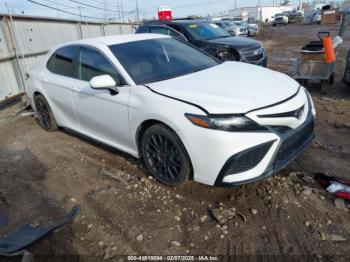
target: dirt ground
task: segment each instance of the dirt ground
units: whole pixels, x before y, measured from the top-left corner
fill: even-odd
[[[83,260],[117,258],[121,255],[221,255],[248,258],[255,256],[266,256],[267,260],[302,259],[319,260],[326,256],[349,261],[350,239],[350,210],[336,208],[333,196],[327,193],[314,182],[313,175],[319,172],[350,179],[350,88],[341,83],[346,50],[350,49],[350,34],[347,33],[343,47],[339,51],[339,61],[335,84],[324,94],[318,90],[316,84],[310,87],[318,113],[315,142],[306,152],[289,166],[273,177],[261,182],[233,188],[214,188],[191,182],[176,188],[169,188],[148,177],[139,161],[116,150],[89,141],[65,130],[49,133],[41,129],[33,116],[25,116],[15,113],[21,108],[18,104],[0,111],[0,213],[7,218],[8,224],[0,228],[0,235],[4,235],[26,223],[45,224],[69,212],[70,208],[77,204],[81,204],[81,213],[73,222],[28,248],[36,258],[47,258],[54,255],[62,261],[78,256]],[[256,38],[264,42],[269,54],[269,68],[290,74],[292,59],[298,57],[298,50],[303,44],[316,39],[316,31],[331,29],[333,33],[337,29],[320,26],[288,25],[287,27],[265,28]],[[231,211],[231,219],[220,224],[214,219],[213,211]],[[123,179],[128,185],[105,175],[106,171]]]

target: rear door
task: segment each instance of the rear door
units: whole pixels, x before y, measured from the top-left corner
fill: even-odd
[[[128,113],[128,102],[130,95],[131,87],[127,84],[111,61],[99,50],[93,47],[85,46],[81,46],[78,58],[78,73],[79,83],[74,90],[73,95],[74,106],[76,111],[82,132],[95,139],[120,149],[126,151],[130,143]],[[108,89],[103,90],[99,89],[92,89],[89,82],[93,77],[107,74],[111,76],[115,81],[121,85],[118,86],[119,94],[111,94]]]
[[[79,49],[77,46],[67,46],[59,49],[52,55],[47,64],[48,71],[42,77],[41,81],[46,93],[44,96],[48,96],[48,100],[54,112],[56,120],[59,125],[75,129],[79,129],[79,124],[74,110],[72,96],[72,91],[77,83],[77,68],[76,59]]]

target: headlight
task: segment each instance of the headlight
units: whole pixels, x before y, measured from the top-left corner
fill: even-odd
[[[230,58],[230,54],[231,55],[229,50],[221,50],[223,51],[218,51],[218,52],[217,54],[220,59],[229,58]]]
[[[230,131],[251,131],[266,130],[266,128],[260,125],[254,121],[244,116],[240,115],[236,115],[214,116],[208,116],[189,114],[184,115],[195,125],[206,128],[219,130]]]

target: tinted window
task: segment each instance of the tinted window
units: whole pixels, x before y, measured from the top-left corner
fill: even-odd
[[[168,29],[165,27],[156,27],[152,26],[154,27],[150,27],[150,32],[153,33],[168,35],[169,35],[169,29]]]
[[[76,77],[76,71],[75,58],[79,49],[78,47],[74,46],[70,47],[65,47],[58,50],[55,53],[49,60],[47,66],[47,67],[51,72],[62,75],[70,77]]]
[[[217,25],[213,23],[190,23],[186,25],[186,28],[193,38],[197,40],[207,40],[220,38],[232,36],[227,32],[221,28]]]
[[[174,24],[169,24],[168,26],[172,28],[178,32],[179,32],[188,39],[190,39],[190,35],[184,30],[183,29],[181,26]]]
[[[81,47],[79,56],[78,69],[78,74],[79,78],[86,81],[90,81],[93,77],[103,75],[110,75],[116,82],[121,84],[125,84],[122,78],[118,72],[108,59],[98,51],[94,49],[86,47]]]
[[[164,38],[162,39],[155,39],[132,42],[110,46],[111,50],[133,79],[136,84],[142,84],[155,82],[188,74],[215,66],[219,63],[209,56],[194,48],[184,43],[174,39]]]
[[[147,26],[139,26],[136,32],[139,33],[148,33],[149,31],[149,27]]]
[[[153,33],[167,35],[175,37],[184,38],[181,35],[172,29],[164,26],[154,26],[150,27],[150,32]]]

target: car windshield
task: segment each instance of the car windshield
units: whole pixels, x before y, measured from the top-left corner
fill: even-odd
[[[186,27],[188,31],[194,39],[202,41],[207,40],[216,39],[225,37],[229,37],[231,36],[228,32],[221,28],[217,25],[212,23],[190,23],[186,25]]]
[[[232,26],[235,24],[231,23],[233,22],[227,21],[223,23],[227,26]]]
[[[183,42],[170,38],[162,38],[158,39],[154,39],[131,42],[109,46],[110,49],[137,85],[156,82],[181,76],[213,67],[219,64],[215,59],[196,49]]]

